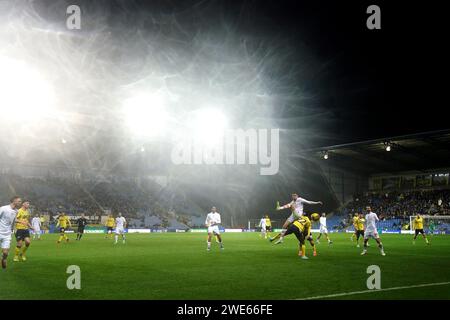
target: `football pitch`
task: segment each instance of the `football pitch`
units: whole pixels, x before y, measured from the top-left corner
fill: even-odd
[[[297,243],[294,236],[288,236],[282,245],[274,245],[261,238],[259,233],[223,233],[225,251],[220,251],[217,244],[213,242],[211,252],[206,252],[206,235],[197,233],[152,233],[148,234],[127,234],[127,243],[114,245],[112,239],[106,239],[100,234],[85,234],[81,242],[74,241],[75,235],[71,234],[69,243],[56,244],[57,234],[44,234],[41,241],[33,241],[25,262],[12,262],[12,252],[8,260],[8,269],[0,274],[0,299],[223,299],[299,299],[313,297],[328,299],[450,299],[450,237],[442,235],[430,237],[431,245],[427,246],[421,237],[412,245],[412,236],[387,234],[381,235],[387,256],[382,257],[372,239],[366,256],[360,256],[361,250],[350,239],[350,234],[331,234],[333,245],[327,245],[325,239],[317,246],[318,256],[313,257],[311,247],[307,242],[307,254],[310,260],[301,260],[297,255]],[[366,268],[371,265],[378,265],[381,271],[381,288],[387,290],[369,291],[366,284],[369,275]],[[79,266],[81,277],[81,289],[68,290],[66,283],[69,275],[66,271],[69,265]]]

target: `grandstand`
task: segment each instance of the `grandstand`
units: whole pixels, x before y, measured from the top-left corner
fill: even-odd
[[[450,187],[449,183],[450,165],[450,132],[446,130],[397,137],[393,137],[306,150],[302,153],[303,158],[299,160],[304,168],[303,181],[322,179],[325,189],[318,187],[318,183],[302,186],[301,190],[317,188],[313,196],[323,199],[331,196],[331,201],[327,201],[328,221],[331,231],[352,231],[348,216],[360,211],[367,205],[371,205],[381,218],[380,228],[388,232],[397,232],[409,225],[409,216],[416,214],[450,216]],[[205,211],[209,208],[199,206],[208,188],[196,187],[200,192],[192,193],[189,187],[159,183],[157,178],[150,177],[144,178],[127,177],[103,174],[101,179],[94,177],[78,178],[68,174],[54,174],[39,167],[38,171],[31,169],[12,171],[3,166],[0,176],[0,200],[5,203],[9,195],[15,193],[22,194],[31,199],[34,212],[47,216],[50,224],[61,211],[75,218],[82,212],[89,216],[92,224],[100,225],[107,214],[121,212],[129,218],[130,228],[174,231],[195,228],[203,228]],[[274,205],[266,204],[267,198],[262,193],[259,197],[264,206],[248,207],[249,212],[245,212],[239,223],[232,225],[232,218],[224,220],[224,226],[247,228],[247,219],[257,219],[264,211],[272,212]],[[450,229],[445,223],[439,226],[443,233]],[[282,215],[274,225],[282,224]],[[285,187],[286,195],[291,191]]]
[[[380,229],[387,232],[399,232],[409,228],[410,221],[409,216],[419,214],[431,216],[450,216],[450,184],[449,180],[450,170],[450,130],[440,130],[409,135],[398,136],[311,149],[304,152],[305,157],[319,166],[338,204],[328,221],[332,230],[353,230],[349,217],[358,212],[362,212],[363,208],[369,204],[380,217],[381,221],[379,225]],[[450,230],[450,225],[443,220],[439,225],[439,231],[447,234]]]

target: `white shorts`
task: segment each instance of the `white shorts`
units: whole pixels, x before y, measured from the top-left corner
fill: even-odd
[[[219,226],[216,225],[208,227],[208,233],[211,233],[220,234]]]
[[[42,229],[38,228],[34,227],[34,230],[31,231],[35,234],[40,234],[41,230]]]
[[[125,232],[123,227],[121,228],[116,228],[115,231],[116,234],[124,234]]]
[[[328,232],[327,227],[323,226],[320,226],[320,233],[324,233],[328,234]]]
[[[371,237],[375,239],[379,238],[378,232],[375,230],[370,231],[366,230],[364,234],[364,239],[367,239]]]
[[[0,241],[1,249],[8,249],[10,248],[11,240],[11,235],[1,235],[0,233]]]

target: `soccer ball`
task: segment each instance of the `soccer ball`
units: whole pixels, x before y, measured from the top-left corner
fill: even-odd
[[[318,221],[320,219],[320,215],[317,213],[312,213],[311,215],[311,219],[314,221]]]

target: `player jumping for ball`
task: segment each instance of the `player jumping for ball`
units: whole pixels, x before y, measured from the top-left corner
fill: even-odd
[[[293,211],[285,222],[282,227],[282,232],[269,240],[271,241],[278,240],[274,243],[277,244],[282,243],[288,226],[303,215],[303,210],[304,204],[316,205],[318,204],[322,205],[323,203],[320,201],[312,201],[304,199],[300,197],[296,193],[292,193],[292,201],[285,205],[281,206],[280,207],[278,201],[276,209],[277,211],[289,208]]]

